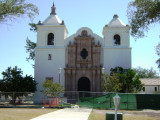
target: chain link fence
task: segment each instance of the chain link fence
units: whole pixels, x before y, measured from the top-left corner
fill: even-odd
[[[102,109],[114,109],[114,105],[113,98],[115,95],[115,93],[99,92],[83,92],[77,91],[69,92],[71,91],[67,91],[63,93],[61,93],[61,97],[44,96],[45,97],[40,98],[34,97],[35,93],[31,93],[25,92],[27,93],[17,92],[0,92],[0,107],[71,107],[75,105],[79,105],[81,107],[86,107]],[[160,103],[159,105],[160,98],[160,94],[133,94],[127,93],[129,94],[123,93],[118,93],[118,94],[120,97],[120,104],[118,109],[128,110],[147,109],[160,109]],[[40,104],[36,104],[37,99],[38,100],[42,102]]]
[[[34,100],[33,99],[34,93],[24,92],[26,93],[22,92],[0,92],[0,107],[8,106],[21,105],[32,105],[34,104]]]

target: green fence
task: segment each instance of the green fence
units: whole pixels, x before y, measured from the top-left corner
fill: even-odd
[[[160,94],[138,94],[136,95],[137,105],[137,109],[160,109]]]
[[[69,91],[65,91],[65,92],[61,94],[61,98],[60,98],[62,102],[61,101],[61,106],[69,105],[73,105],[77,104],[81,107],[86,107],[102,109],[112,109],[116,108],[114,106],[113,98],[115,95],[115,93],[110,93],[102,92],[96,93],[98,92],[91,92]],[[145,109],[159,109],[160,111],[160,94],[132,94],[118,93],[118,94],[120,97],[120,104],[118,107],[118,109],[130,110]],[[41,105],[43,105],[43,102],[44,98],[38,99],[34,99],[34,93],[29,93],[13,92],[9,92],[1,93],[0,91],[0,107],[9,107],[7,106],[21,105],[28,106],[37,105],[33,102],[37,101],[41,101]],[[15,104],[12,103],[14,99],[13,99],[17,94],[20,95],[24,95],[15,99]]]
[[[160,99],[160,94],[124,94],[120,93],[118,94],[120,97],[120,102],[119,109],[131,110],[142,109],[160,109],[160,103],[159,105]],[[103,109],[114,109],[114,105],[113,98],[115,95],[115,93],[107,93],[109,94],[101,95],[97,96],[92,94],[91,97],[80,97],[78,103],[80,107],[89,107]]]

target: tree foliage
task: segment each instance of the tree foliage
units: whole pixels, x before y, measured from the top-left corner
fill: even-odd
[[[3,92],[15,92],[14,96],[11,96],[14,101],[15,101],[16,98],[24,95],[26,96],[28,94],[25,92],[35,92],[36,90],[36,83],[37,85],[36,80],[35,82],[32,76],[25,75],[27,76],[23,77],[23,73],[20,68],[19,68],[15,66],[14,68],[8,67],[3,73],[2,71],[3,78],[4,79],[0,81],[0,91]]]
[[[119,81],[117,74],[110,75],[110,76],[107,74],[103,74],[102,78],[103,82],[102,80],[102,85],[103,91],[110,92],[117,92],[122,90],[122,83],[120,83],[120,79]]]
[[[32,60],[36,59],[35,58],[35,50],[34,50],[36,46],[36,44],[37,43],[33,42],[27,38],[26,42],[26,46],[25,46],[27,54],[28,52],[29,54],[29,55],[26,59],[27,61]]]
[[[61,94],[64,90],[64,89],[63,85],[60,85],[60,83],[53,83],[53,81],[51,80],[46,80],[42,85],[43,89],[44,88],[41,92],[46,96],[50,95],[52,97],[59,97],[60,96],[60,92]]]
[[[149,25],[155,23],[159,22],[160,20],[160,0],[135,0],[131,2],[130,2],[128,6],[127,13],[127,14],[131,28],[131,35],[136,38],[141,38],[145,36],[144,31],[148,31],[149,29]]]
[[[27,61],[32,60],[34,61],[35,57],[35,51],[36,43],[30,40],[29,39],[27,36],[26,43],[26,47],[25,45],[26,51],[26,53],[29,53],[29,55],[26,59]],[[30,31],[36,32],[37,31],[37,27],[35,23],[29,23],[30,27]]]
[[[16,17],[22,17],[27,16],[32,20],[35,16],[36,14],[37,16],[39,14],[39,10],[38,9],[35,5],[31,3],[26,3],[25,1],[27,0],[0,0],[0,20],[1,24],[3,22],[7,22],[9,20],[13,21]]]
[[[107,90],[111,92],[115,92],[113,91],[117,90],[117,92],[128,93],[137,92],[141,91],[141,90],[143,86],[140,80],[139,81],[139,76],[137,76],[135,71],[132,69],[124,69],[121,67],[114,67],[116,68],[111,68],[110,73],[110,77],[105,77],[105,84],[104,85],[104,81],[102,87],[106,89],[104,90]],[[106,83],[107,82],[108,80],[108,83]],[[111,88],[114,87],[116,88]]]
[[[160,42],[156,47],[156,54],[160,57],[160,46]],[[160,68],[160,58],[159,58],[156,62],[158,64],[158,68]]]
[[[137,75],[141,78],[158,78],[159,77],[157,72],[154,70],[153,69],[153,68],[148,69],[144,69],[144,68],[139,67],[134,69]]]
[[[34,23],[29,23],[30,29],[30,31],[37,32],[37,25]]]
[[[144,31],[148,31],[151,24],[159,22],[160,24],[160,0],[134,0],[128,4],[127,14],[131,28],[131,35],[137,39],[137,38],[141,38],[145,36]],[[160,42],[156,47],[156,51],[158,56],[160,56]],[[159,68],[160,68],[160,58],[155,62],[157,63]]]

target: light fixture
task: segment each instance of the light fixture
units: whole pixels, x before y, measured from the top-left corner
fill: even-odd
[[[59,76],[59,85],[60,83],[60,76],[62,69],[61,67],[58,68]]]
[[[105,68],[103,66],[102,70],[102,74],[106,73],[105,72]]]
[[[115,120],[117,120],[117,112],[118,106],[120,102],[120,96],[119,98],[118,93],[115,94],[117,95],[113,97],[115,108]]]

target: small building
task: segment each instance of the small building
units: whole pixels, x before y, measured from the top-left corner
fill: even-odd
[[[144,85],[141,92],[139,93],[145,93],[149,94],[147,93],[151,94],[156,93],[160,93],[160,78],[143,78],[145,79],[140,79],[142,83],[143,85],[144,83]]]

